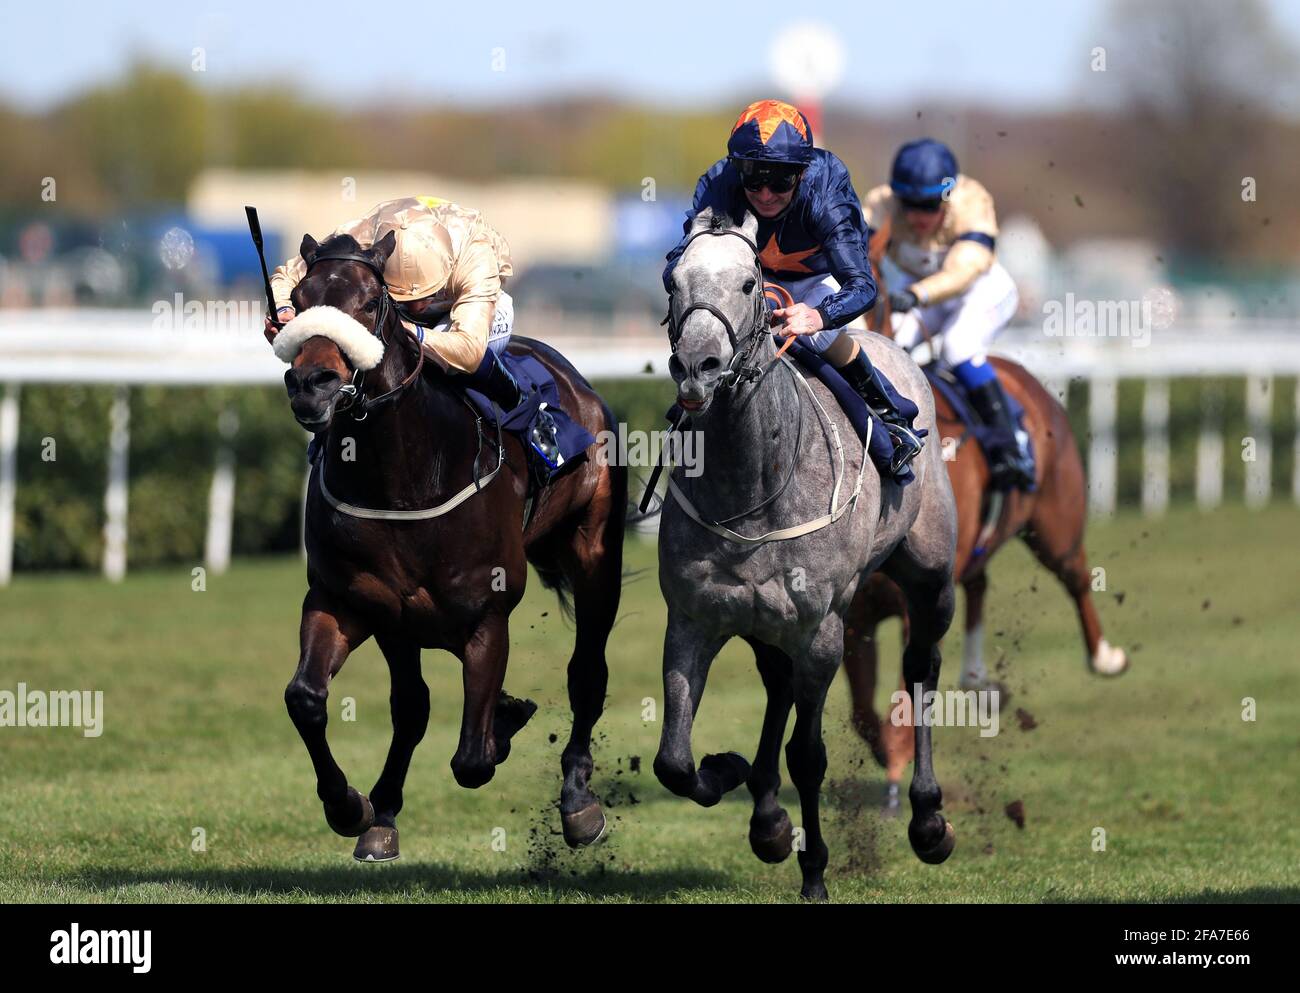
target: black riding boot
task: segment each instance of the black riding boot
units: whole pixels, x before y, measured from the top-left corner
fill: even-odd
[[[920,453],[924,443],[914,432],[907,420],[891,401],[878,372],[872,364],[864,349],[859,348],[857,356],[838,370],[849,384],[866,402],[884,423],[894,442],[894,451],[890,467],[891,473],[897,475]]]
[[[1019,438],[1020,428],[1012,415],[1010,406],[1000,381],[995,378],[975,388],[967,390],[972,403],[980,417],[986,424],[996,428],[1003,437],[1000,443],[988,446],[993,449],[988,453],[994,486],[1005,487],[1012,486],[1028,489],[1034,485],[1034,467],[1028,452],[1023,449]]]
[[[493,351],[488,350],[478,369],[470,378],[471,386],[486,396],[508,413],[520,405],[525,399],[522,389],[510,371]],[[543,461],[550,472],[559,468],[565,461],[558,447],[555,422],[543,403],[531,432],[531,444],[537,456]],[[545,482],[545,478],[539,478],[539,482]]]

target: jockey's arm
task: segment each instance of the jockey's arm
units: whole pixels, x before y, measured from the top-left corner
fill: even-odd
[[[950,212],[949,220],[958,232],[938,271],[912,284],[909,288],[917,297],[921,305],[932,305],[960,295],[970,288],[976,279],[990,269],[994,261],[995,241],[998,229],[993,199],[982,185],[963,175],[958,180],[946,209]]]
[[[296,255],[274,270],[270,277],[272,292],[278,314],[286,309],[290,311],[294,309],[291,297],[293,291],[306,274],[307,267],[301,255]],[[377,214],[373,212],[364,217],[345,223],[334,230],[325,240],[344,234],[351,235],[362,249],[373,247]]]
[[[294,289],[306,273],[306,266],[301,256],[296,256],[274,269],[270,279],[272,292],[278,314],[287,309],[293,311],[291,296]]]
[[[823,327],[829,329],[842,327],[870,309],[875,302],[877,290],[866,253],[866,243],[858,218],[859,208],[855,202],[844,201],[833,205],[826,212],[818,234],[832,274],[840,285],[840,289],[820,303],[816,309],[821,316]]]
[[[894,207],[892,190],[888,184],[882,184],[870,189],[862,202],[862,211],[865,223],[873,231],[880,229],[892,215]]]
[[[454,300],[450,312],[450,325],[446,331],[425,334],[425,348],[440,365],[466,373],[475,373],[485,354],[497,301],[501,291],[500,260],[490,239],[480,231],[463,251],[455,266],[448,288],[448,294]]]
[[[987,234],[973,232],[959,237],[950,248],[939,271],[912,284],[910,288],[922,306],[936,304],[964,293],[978,277],[989,270],[994,260],[993,238]]]

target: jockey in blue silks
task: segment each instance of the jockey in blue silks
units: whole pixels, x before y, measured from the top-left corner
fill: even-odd
[[[876,289],[867,255],[868,229],[846,165],[829,151],[814,147],[811,128],[805,116],[792,105],[774,99],[752,103],[737,120],[727,145],[728,155],[713,165],[699,180],[681,241],[668,255],[663,284],[671,292],[671,275],[685,247],[694,216],[707,207],[740,223],[748,210],[758,219],[757,243],[765,279],[789,292],[793,304],[775,309],[772,316],[784,323],[783,333],[805,335],[805,342],[830,363],[881,418],[896,444],[890,470],[898,474],[921,451],[922,442],[896,407],[865,350],[844,330],[875,303]]]

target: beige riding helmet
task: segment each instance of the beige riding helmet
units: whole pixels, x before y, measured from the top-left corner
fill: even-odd
[[[374,222],[373,244],[383,239],[392,230],[396,235],[396,247],[385,266],[384,276],[393,300],[404,302],[423,298],[437,293],[445,287],[449,279],[454,253],[449,233],[430,208],[441,201],[429,197],[410,197],[380,203],[371,216]]]

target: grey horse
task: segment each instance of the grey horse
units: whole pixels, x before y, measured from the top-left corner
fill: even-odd
[[[702,439],[702,473],[692,480],[678,471],[671,476],[659,532],[659,575],[668,610],[664,649],[664,725],[654,773],[671,792],[710,807],[744,781],[754,798],[748,839],[757,857],[779,863],[797,846],[804,899],[827,899],[824,874],[829,855],[819,826],[819,789],[827,767],[821,725],[824,700],[842,658],[844,617],[860,581],[880,569],[904,590],[912,628],[904,656],[906,682],[934,692],[941,667],[940,644],[954,611],[955,504],[937,440],[932,396],[922,373],[906,353],[882,336],[871,334],[863,347],[902,393],[920,405],[917,426],[930,429],[930,442],[913,464],[917,479],[905,487],[879,476],[848,420],[824,386],[778,357],[769,328],[756,246],[757,220],[749,213],[741,226],[706,209],[696,217],[685,252],[674,272],[669,319],[675,349],[669,365],[682,405]],[[714,657],[733,636],[751,644],[768,699],[753,767],[738,753],[707,755],[696,767],[691,748],[692,726]],[[954,850],[955,832],[941,813],[942,794],[933,774],[929,725],[915,720],[915,759],[908,838],[919,859],[936,865]],[[796,719],[785,757],[802,809],[803,845],[795,845],[791,819],[778,803],[780,746],[792,705]]]

